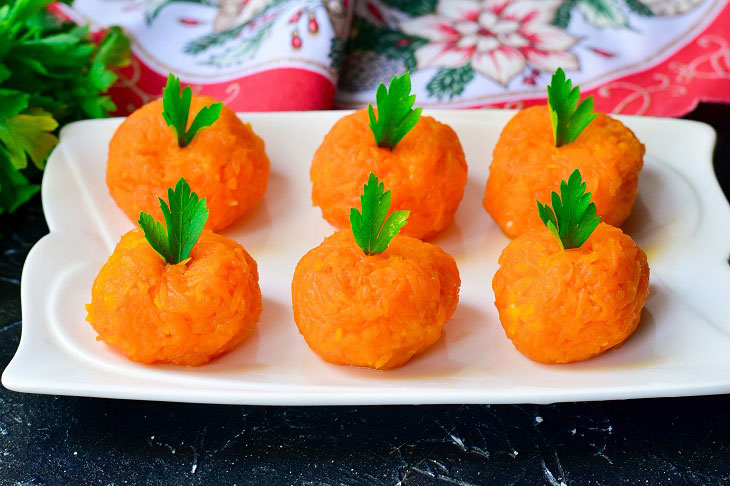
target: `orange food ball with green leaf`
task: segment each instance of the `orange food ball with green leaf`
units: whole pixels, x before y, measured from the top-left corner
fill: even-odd
[[[163,93],[163,98],[149,103],[133,113],[119,126],[110,143],[106,179],[111,196],[133,222],[141,212],[146,212],[159,219],[163,216],[156,201],[183,176],[194,190],[207,200],[210,213],[207,228],[213,231],[221,230],[237,221],[263,197],[267,184],[270,166],[263,140],[257,136],[249,125],[242,122],[233,111],[208,97],[194,96],[188,86],[180,93],[180,80],[171,74]]]
[[[362,213],[351,209],[351,230],[342,230],[326,238],[321,245],[308,252],[298,263],[293,277],[292,294],[294,317],[300,332],[311,349],[329,363],[384,369],[399,367],[432,345],[440,338],[444,324],[449,320],[457,305],[460,283],[459,273],[454,259],[436,246],[411,237],[397,235],[408,219],[408,211],[400,210],[388,215],[392,197],[390,191],[384,193],[384,185],[371,173],[362,196]]]
[[[631,130],[618,121],[604,114],[593,113],[593,98],[589,97],[579,105],[580,90],[567,79],[561,68],[557,70],[548,89],[548,105],[531,107],[517,113],[505,126],[494,149],[483,205],[507,236],[513,238],[541,224],[534,208],[534,200],[546,200],[554,188],[577,167],[588,182],[588,190],[592,192],[598,215],[608,224],[619,226],[630,216],[638,189],[638,177],[643,165],[644,147]]]
[[[320,207],[324,218],[338,229],[348,227],[350,209],[356,205],[362,185],[367,182],[369,174],[373,173],[394,192],[391,211],[411,209],[409,221],[402,234],[428,240],[443,230],[450,224],[462,198],[467,178],[467,167],[462,147],[456,134],[450,127],[428,116],[421,116],[421,108],[412,109],[416,95],[410,95],[410,77],[407,73],[400,77],[394,77],[388,89],[382,83],[377,92],[377,113],[371,106],[341,118],[328,133],[314,155],[310,173],[313,185],[312,198],[314,205]]]
[[[257,264],[247,252],[235,241],[203,229],[208,217],[205,199],[199,200],[182,178],[174,190],[168,190],[169,206],[160,199],[166,227],[146,213],[141,213],[139,221],[140,227],[124,235],[93,282],[91,303],[87,305],[87,320],[98,334],[98,339],[119,350],[131,360],[143,363],[163,363],[194,366],[201,365],[232,349],[252,332],[262,311],[262,297],[258,283]]]
[[[580,173],[577,169],[566,182],[561,183],[561,195],[552,193],[552,207],[538,203],[538,213],[544,224],[529,230],[511,241],[499,258],[499,268],[494,276],[492,284],[501,323],[507,336],[519,351],[531,359],[545,364],[566,363],[588,359],[622,343],[636,330],[649,289],[649,269],[645,253],[620,229],[601,222]]]

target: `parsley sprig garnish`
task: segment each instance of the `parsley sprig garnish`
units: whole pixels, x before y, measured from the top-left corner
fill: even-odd
[[[586,187],[578,168],[571,175],[567,181],[561,181],[560,188],[560,197],[556,192],[552,192],[552,208],[546,204],[541,204],[538,200],[537,204],[540,217],[547,228],[558,240],[564,249],[579,248],[590,236],[600,222],[601,218],[596,216],[596,206],[591,200],[592,193],[585,193]]]
[[[384,193],[384,184],[379,182],[376,176],[371,173],[367,182],[364,186],[364,190],[361,198],[362,214],[354,208],[351,209],[350,220],[354,237],[357,243],[366,255],[374,255],[384,252],[392,240],[407,223],[410,211],[406,210],[395,211],[386,220],[391,204],[392,196],[390,190]]]
[[[416,96],[410,94],[411,89],[410,72],[406,73],[399,77],[393,77],[388,88],[381,82],[376,93],[376,98],[378,113],[377,120],[372,105],[368,104],[369,124],[377,145],[384,148],[394,149],[401,139],[411,131],[420,119],[422,108],[412,109]]]
[[[211,126],[220,116],[222,108],[222,103],[215,103],[200,110],[193,120],[189,128],[187,128],[190,106],[192,98],[192,91],[189,86],[180,91],[180,79],[170,73],[165,87],[163,91],[163,111],[162,115],[166,122],[177,136],[178,145],[182,148],[188,145],[202,128]]]
[[[142,229],[147,240],[152,247],[163,259],[167,264],[177,264],[187,259],[193,247],[198,240],[207,221],[209,213],[206,207],[206,199],[199,200],[198,195],[192,191],[187,182],[182,177],[176,185],[175,189],[168,189],[168,197],[169,205],[159,197],[160,204],[166,224],[166,229],[162,223],[154,220],[149,214],[142,212],[140,215],[139,224]]]
[[[572,87],[572,81],[567,78],[561,67],[552,75],[551,84],[547,87],[548,95],[548,103],[556,147],[573,142],[588,125],[594,120],[597,115],[593,113],[594,103],[592,96],[587,98],[579,106],[580,90],[578,86]]]

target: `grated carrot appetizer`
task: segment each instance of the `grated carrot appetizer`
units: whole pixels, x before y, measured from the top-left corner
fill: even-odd
[[[356,205],[360,190],[372,172],[393,191],[392,211],[411,209],[408,225],[403,230],[404,235],[425,239],[432,238],[450,224],[462,198],[467,178],[467,167],[462,147],[456,134],[450,127],[430,117],[420,115],[420,109],[411,110],[415,97],[410,95],[410,80],[407,74],[393,80],[388,91],[382,83],[378,91],[378,109],[362,110],[342,118],[331,129],[314,155],[310,173],[313,184],[312,196],[313,204],[320,207],[324,218],[338,229],[347,228],[350,209]]]
[[[170,74],[164,98],[149,103],[133,113],[119,126],[110,143],[106,179],[112,197],[132,221],[144,210],[159,220],[162,216],[156,201],[183,176],[195,191],[207,199],[210,215],[207,228],[214,231],[221,230],[238,220],[262,198],[266,189],[270,165],[266,154],[263,140],[256,135],[248,124],[241,122],[233,111],[208,97],[192,96],[188,86],[181,96],[179,80]]]
[[[253,331],[262,310],[262,298],[258,283],[257,265],[248,253],[235,241],[203,229],[207,215],[205,200],[199,201],[182,179],[174,192],[170,189],[167,229],[147,215],[140,217],[141,229],[133,230],[123,236],[108,260],[102,267],[93,284],[91,303],[87,305],[87,320],[98,334],[98,339],[119,350],[131,360],[143,363],[165,363],[194,366],[201,365],[232,349]],[[180,217],[183,211],[194,216],[187,221]],[[182,227],[174,222],[183,220]]]
[[[507,236],[513,238],[541,224],[534,208],[534,201],[548,199],[552,190],[576,168],[584,175],[598,212],[603,221],[614,226],[620,226],[630,215],[638,189],[638,175],[643,165],[644,147],[630,130],[620,122],[604,114],[592,114],[592,98],[588,98],[576,109],[579,92],[577,87],[571,89],[571,83],[560,70],[554,75],[549,94],[562,90],[562,96],[552,96],[548,105],[531,107],[518,112],[505,126],[494,149],[483,205]],[[576,121],[568,113],[592,115]],[[554,104],[560,116],[555,111]]]
[[[566,363],[588,359],[622,343],[636,330],[648,292],[649,269],[645,253],[620,229],[599,221],[589,194],[584,194],[586,184],[581,181],[579,171],[575,172],[561,190],[562,196],[557,207],[539,206],[545,224],[531,229],[510,242],[499,258],[499,268],[492,281],[496,304],[505,333],[519,351],[531,359],[545,364]]]
[[[460,282],[458,270],[452,257],[436,246],[413,238],[397,234],[406,222],[407,211],[397,211],[385,220],[390,200],[390,191],[383,193],[383,185],[372,174],[364,191],[361,214],[352,209],[352,231],[342,230],[326,238],[321,245],[307,253],[298,263],[293,277],[292,294],[294,317],[300,332],[311,349],[329,363],[387,369],[399,367],[432,345],[440,338],[444,324],[449,320],[457,305]]]

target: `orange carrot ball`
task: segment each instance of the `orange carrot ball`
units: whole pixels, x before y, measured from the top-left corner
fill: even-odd
[[[256,135],[248,124],[241,122],[232,110],[224,106],[219,119],[212,126],[202,129],[185,148],[180,148],[172,129],[166,124],[162,116],[162,100],[156,100],[135,111],[118,128],[110,143],[106,180],[112,197],[132,221],[137,221],[141,211],[149,213],[157,220],[162,220],[158,197],[166,199],[168,187],[172,187],[183,176],[200,198],[206,198],[210,215],[206,227],[214,231],[222,229],[236,221],[261,199],[265,191],[269,173],[269,161],[266,155],[263,140]],[[189,124],[203,107],[213,104],[216,100],[206,97],[193,96],[189,116]]]
[[[100,271],[93,284],[91,304],[87,305],[87,320],[98,334],[97,338],[118,349],[131,360],[143,363],[166,363],[195,366],[203,364],[233,348],[251,333],[262,311],[262,298],[258,283],[257,265],[247,252],[235,241],[205,230],[192,250],[189,262],[172,265],[166,264],[147,242],[141,230],[136,229],[124,235],[111,256]]]
[[[579,169],[587,183],[587,191],[592,192],[598,215],[608,224],[620,226],[630,215],[637,192],[638,175],[643,165],[644,147],[629,129],[620,122],[604,114],[599,114],[574,142],[555,148],[548,106],[544,105],[528,108],[517,113],[505,126],[494,150],[483,205],[507,236],[513,238],[533,227],[543,225],[536,210],[536,200],[549,203],[551,192],[558,190],[561,180],[566,180],[575,169]]]
[[[361,110],[342,118],[333,126],[314,155],[310,174],[313,185],[312,197],[314,205],[319,206],[325,219],[339,229],[349,227],[350,208],[360,206],[359,197],[371,171],[392,193],[391,212],[404,209],[411,210],[408,224],[401,233],[422,239],[430,239],[449,225],[462,198],[467,177],[467,167],[462,147],[455,132],[449,126],[423,115],[412,131],[401,140],[393,150],[378,147],[369,126],[367,110]]]
[[[601,222],[588,240],[578,249],[562,250],[557,239],[544,227],[533,229],[513,240],[503,251],[499,259],[499,266],[492,283],[501,322],[507,336],[519,351],[531,359],[543,363],[568,363],[593,357],[621,343],[635,331],[648,292],[649,270],[645,253],[625,234],[619,229]]]
[[[292,287],[294,317],[300,332],[312,350],[328,362],[384,369],[397,368],[436,342],[441,335],[444,324],[449,320],[457,305],[460,281],[457,267],[452,257],[436,246],[406,236],[395,236],[385,253],[369,256],[364,254],[349,231],[340,231],[325,239],[321,245],[307,253],[296,267]]]

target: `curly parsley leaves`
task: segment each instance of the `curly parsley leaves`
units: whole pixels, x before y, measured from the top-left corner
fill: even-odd
[[[191,250],[200,237],[209,215],[205,199],[199,200],[198,195],[192,191],[185,179],[181,178],[176,185],[175,189],[168,189],[168,196],[169,206],[160,198],[160,206],[163,213],[166,225],[156,221],[147,213],[140,213],[139,224],[143,231],[148,242],[167,264],[177,264],[189,258]]]
[[[578,168],[571,175],[567,181],[562,181],[560,185],[560,196],[552,191],[552,208],[546,204],[541,204],[538,200],[537,204],[540,217],[547,228],[558,240],[564,249],[579,248],[590,236],[600,222],[601,218],[596,216],[596,206],[591,200],[592,193],[585,193],[586,187]]]
[[[193,120],[189,128],[187,128],[192,94],[190,86],[186,87],[180,92],[180,79],[170,73],[165,87],[163,91],[163,117],[176,135],[179,147],[183,148],[189,144],[201,129],[212,125],[220,116],[222,108],[222,103],[215,103],[200,110]]]
[[[547,87],[548,95],[548,103],[556,148],[573,142],[588,125],[598,116],[593,112],[594,104],[592,96],[586,99],[579,105],[580,91],[578,86],[572,87],[572,81],[567,78],[561,67],[552,75],[551,84]]]
[[[381,82],[376,93],[376,98],[378,113],[377,120],[372,105],[368,105],[369,125],[378,146],[383,148],[394,149],[401,139],[411,131],[420,119],[422,108],[412,109],[416,96],[410,94],[411,88],[410,73],[408,72],[399,77],[393,77],[388,88]]]
[[[364,190],[361,197],[362,213],[353,208],[351,209],[350,220],[354,237],[357,243],[367,255],[374,255],[384,252],[392,240],[407,223],[410,211],[404,210],[395,211],[387,218],[391,203],[391,191],[384,192],[384,184],[379,182],[376,176],[371,173],[367,182],[364,186]]]

